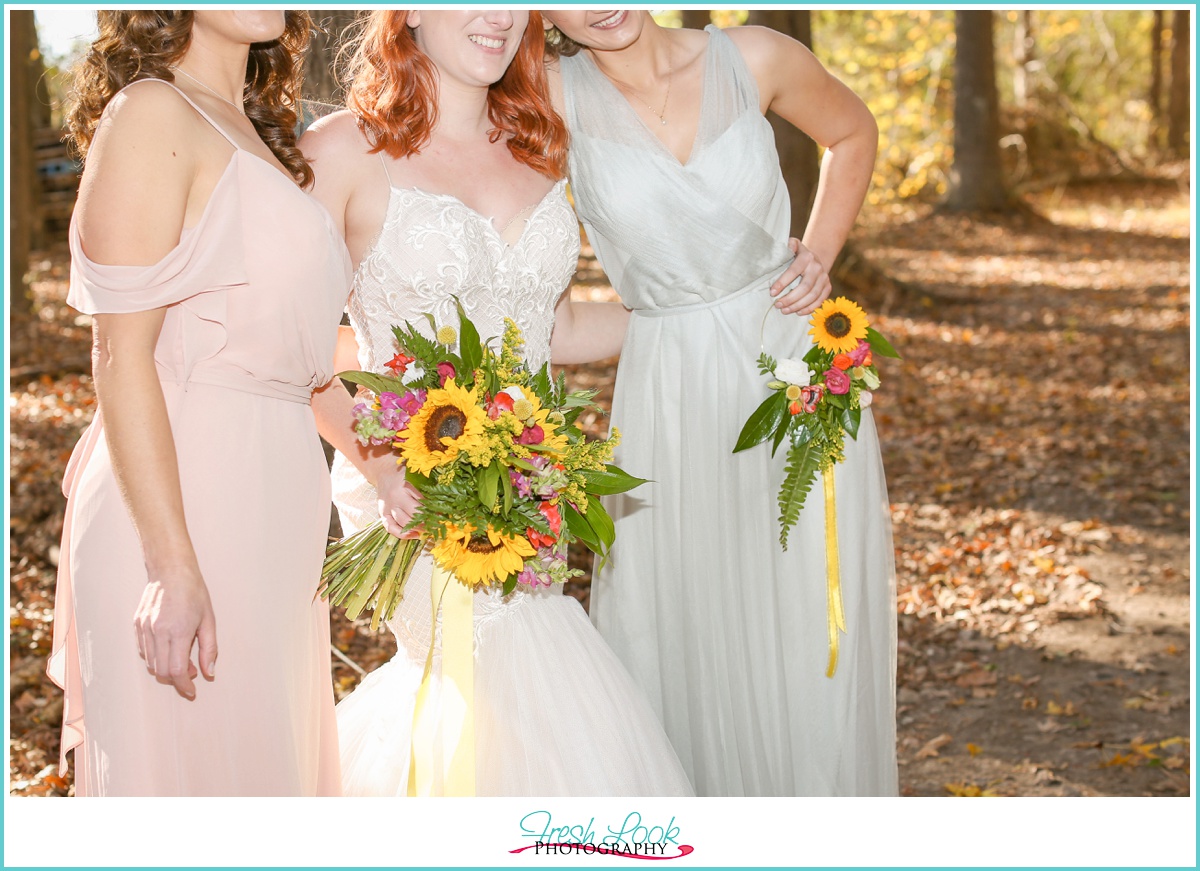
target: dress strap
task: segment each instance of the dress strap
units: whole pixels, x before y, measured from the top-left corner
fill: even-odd
[[[386,160],[385,152],[381,151],[379,154],[381,165],[383,168],[389,188],[395,187],[393,186]]]
[[[242,150],[242,146],[219,124],[180,88],[172,82],[157,78],[146,78],[136,80],[126,85],[122,91],[134,86],[143,82],[157,82],[168,86],[176,91],[190,106],[237,150]]]

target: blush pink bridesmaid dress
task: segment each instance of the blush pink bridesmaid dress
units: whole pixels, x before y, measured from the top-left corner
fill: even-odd
[[[196,699],[188,701],[150,675],[138,655],[132,621],[147,579],[139,541],[114,479],[100,413],[75,448],[63,486],[68,495],[49,675],[65,692],[61,769],[74,748],[76,795],[337,795],[341,788],[331,680],[328,607],[315,597],[329,519],[329,478],[310,403],[311,391],[331,380],[337,327],[351,280],[350,258],[326,210],[278,169],[238,145],[196,105],[192,104],[235,148],[197,224],[184,230],[176,247],[152,266],[111,266],[89,261],[72,223],[70,304],[85,313],[124,313],[167,307],[155,356],[177,452],[187,525],[215,610],[219,653],[215,681],[197,680]]]

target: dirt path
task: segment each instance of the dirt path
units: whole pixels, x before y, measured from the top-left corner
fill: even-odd
[[[893,509],[900,611],[899,728],[902,793],[909,795],[1176,795],[1188,793],[1190,764],[1190,510],[1188,198],[1186,192],[1155,186],[1076,191],[1039,204],[1051,220],[983,223],[919,214],[873,216],[856,236],[859,248],[880,273],[880,280],[847,285],[905,357],[886,368],[876,407]],[[72,785],[55,774],[62,697],[44,677],[63,502],[58,486],[68,453],[95,408],[87,366],[89,327],[65,306],[66,256],[60,251],[40,263],[33,312],[16,311],[12,323],[10,627],[12,794],[64,795]],[[340,696],[395,650],[391,640],[337,617],[333,637],[343,657],[332,660]],[[607,402],[615,366],[574,368],[574,384],[599,387]],[[604,299],[611,293],[591,259],[581,262],[581,291]],[[571,591],[587,602],[586,584]]]

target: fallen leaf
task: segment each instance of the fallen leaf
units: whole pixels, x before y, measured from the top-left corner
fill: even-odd
[[[920,759],[934,757],[939,755],[939,751],[953,740],[951,735],[943,733],[927,742],[916,754],[916,758]]]
[[[951,795],[959,797],[996,797],[997,793],[989,789],[984,789],[975,784],[959,783],[948,783],[943,785]]]
[[[973,743],[969,743],[965,746],[969,754],[973,757],[978,755],[982,752],[982,748],[980,746]]]

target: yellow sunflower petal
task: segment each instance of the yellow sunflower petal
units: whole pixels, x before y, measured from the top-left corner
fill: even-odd
[[[865,312],[854,302],[844,297],[837,297],[825,301],[811,316],[812,328],[810,332],[816,345],[824,351],[834,354],[848,352],[856,348],[860,339],[866,338],[868,322]]]

